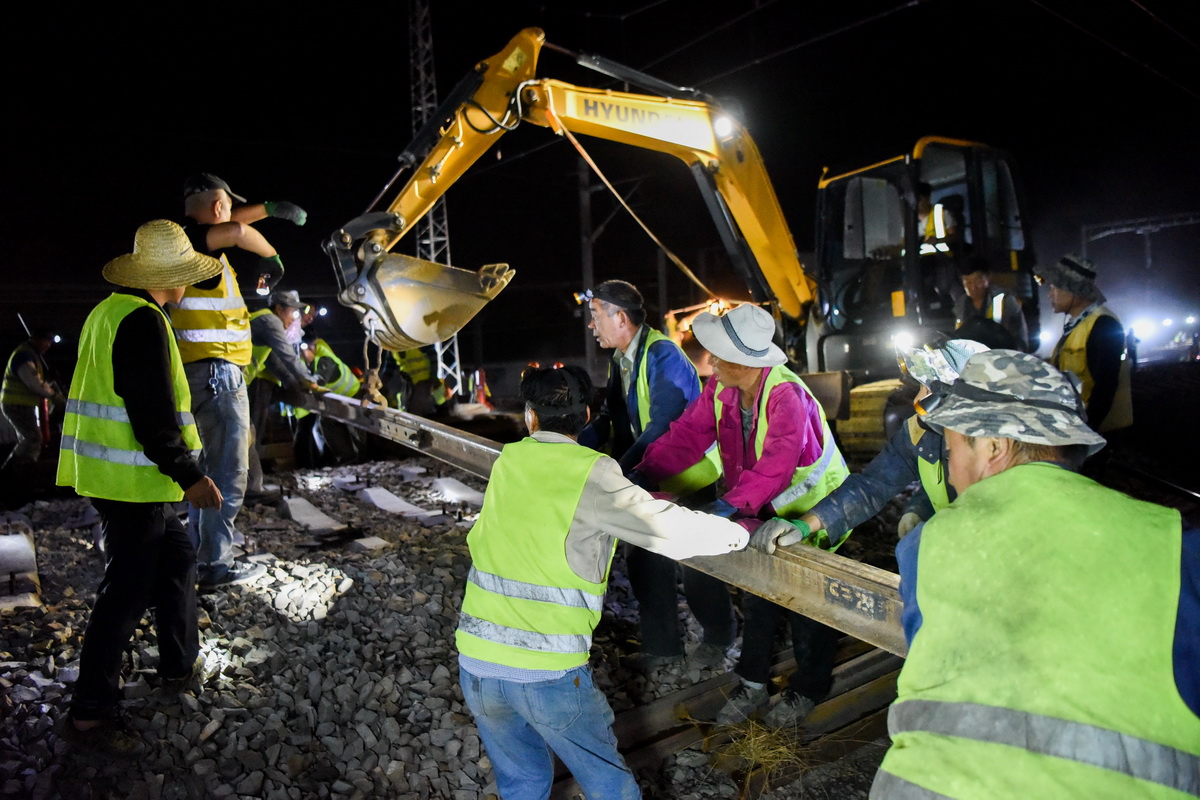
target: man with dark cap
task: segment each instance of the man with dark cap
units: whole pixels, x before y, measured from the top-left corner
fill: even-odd
[[[1049,362],[1062,371],[1074,374],[1081,382],[1080,393],[1086,408],[1088,424],[1096,431],[1107,436],[1113,432],[1131,426],[1133,422],[1131,383],[1132,359],[1128,357],[1123,326],[1115,314],[1104,305],[1106,298],[1095,284],[1096,272],[1094,264],[1086,258],[1068,253],[1054,265],[1036,270],[1037,277],[1050,286],[1049,296],[1054,312],[1067,314],[1062,333]]]
[[[283,265],[274,247],[248,223],[272,214],[302,225],[307,215],[294,204],[273,202],[232,207],[235,200],[245,203],[245,198],[234,194],[227,183],[213,174],[203,173],[189,177],[184,186],[185,230],[197,252],[216,254],[224,267],[218,276],[188,288],[181,302],[170,311],[192,396],[193,408],[203,445],[202,466],[215,478],[225,499],[220,509],[191,509],[188,529],[197,548],[199,581],[205,587],[244,582],[264,574],[263,566],[233,561],[233,546],[238,536],[234,522],[243,502],[247,479],[250,429],[249,406],[243,370],[251,361],[252,347],[249,317],[234,270],[222,250],[242,249],[260,257],[256,271],[258,290],[263,292],[282,278]]]
[[[222,493],[195,460],[201,443],[192,414],[190,394],[178,348],[163,307],[182,298],[185,286],[220,274],[222,266],[216,259],[195,253],[182,229],[172,221],[156,220],[138,228],[133,253],[108,262],[102,275],[118,288],[90,313],[81,332],[78,361],[68,398],[56,481],[91,499],[101,518],[105,570],[83,640],[79,673],[69,717],[61,729],[65,739],[116,756],[136,755],[142,743],[113,722],[118,701],[123,650],[148,607],[154,606],[160,659],[158,673],[165,681],[181,686],[201,670],[195,590],[196,553],[171,504],[185,499],[197,508],[219,508]]]
[[[647,324],[642,295],[632,283],[609,279],[583,294],[589,310],[589,326],[600,347],[613,350],[601,413],[581,434],[579,442],[594,449],[605,448],[627,473],[640,462],[647,446],[661,436],[701,393],[695,366],[675,342]],[[624,551],[632,591],[638,600],[643,669],[652,670],[682,660],[684,652],[678,623],[677,566],[673,560],[631,546]],[[704,668],[721,666],[736,634],[731,600],[725,584],[714,578],[684,566],[684,588],[690,607],[704,629],[704,641],[692,655],[693,666]],[[712,455],[659,487],[692,506],[714,498],[703,494],[719,474],[714,447]]]
[[[897,548],[905,634],[910,646],[889,714],[890,746],[872,788],[871,797],[892,800],[940,798],[1168,798],[1200,796],[1200,531],[1185,529],[1178,511],[1133,499],[1072,471],[1085,457],[1105,445],[1103,438],[1084,423],[1075,390],[1065,375],[1036,357],[1011,350],[993,350],[970,357],[956,384],[921,401],[925,423],[947,437],[950,479],[959,497],[902,540]]]
[[[461,688],[495,772],[500,795],[505,798],[548,798],[554,775],[552,752],[569,768],[589,799],[632,800],[641,796],[637,782],[619,754],[612,730],[613,714],[602,692],[595,687],[588,661],[593,631],[600,619],[610,566],[618,539],[672,558],[720,554],[744,548],[748,537],[744,528],[727,520],[682,508],[654,497],[625,478],[614,460],[576,442],[590,415],[591,380],[582,368],[570,367],[526,370],[519,387],[530,437],[505,445],[493,468],[479,517],[467,538],[473,565],[468,576],[456,633]]]

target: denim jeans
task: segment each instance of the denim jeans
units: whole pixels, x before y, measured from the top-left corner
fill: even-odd
[[[553,778],[552,750],[570,770],[588,797],[600,800],[631,800],[642,797],[636,781],[619,753],[612,727],[614,716],[603,694],[593,684],[590,668],[586,665],[571,670],[559,680],[528,683],[520,683],[492,678],[480,678],[460,669],[460,680],[466,704],[474,716],[479,733],[494,768],[499,792],[503,800],[544,800],[549,796]]]
[[[236,531],[235,519],[241,508],[247,483],[249,436],[249,408],[247,391],[241,367],[222,360],[211,360],[185,364],[185,371],[192,397],[192,408],[202,444],[199,466],[216,484],[224,499],[220,509],[198,509],[193,506],[189,511],[189,534],[197,550],[198,576],[201,583],[220,580],[233,561],[232,547]]]
[[[102,719],[112,713],[120,697],[119,682],[123,652],[148,607],[153,607],[160,655],[159,674],[172,679],[189,673],[199,649],[195,587],[195,552],[170,503],[133,503],[92,498],[92,503],[101,516],[105,570],[82,642],[79,678],[75,685],[71,715],[80,720]]]

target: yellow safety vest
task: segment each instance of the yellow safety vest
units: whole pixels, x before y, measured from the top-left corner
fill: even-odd
[[[931,463],[917,455],[918,474],[921,484],[935,512],[947,507],[950,503],[948,491],[948,477],[946,465],[940,457],[936,462]],[[915,416],[907,418],[907,425],[911,441],[915,447],[919,441],[928,431],[920,427]]]
[[[1080,394],[1085,407],[1089,405],[1095,381],[1087,366],[1087,342],[1098,319],[1106,315],[1117,319],[1116,315],[1106,307],[1102,306],[1076,324],[1074,328],[1057,343],[1050,362],[1060,370],[1074,373],[1081,380]],[[1132,365],[1128,351],[1122,350],[1117,387],[1108,415],[1102,420],[1088,420],[1094,429],[1102,433],[1131,426],[1133,422],[1131,379]]]
[[[461,654],[480,660],[522,669],[567,670],[587,663],[593,632],[600,619],[609,568],[599,582],[586,581],[574,573],[567,560],[565,542],[588,477],[601,454],[574,443],[540,442],[531,437],[505,445],[492,470],[480,516],[467,537],[472,562],[455,641]],[[607,554],[610,567],[616,544],[615,537]]]
[[[822,454],[813,464],[796,468],[789,486],[770,501],[776,516],[792,519],[798,518],[838,487],[850,475],[846,463],[838,448],[822,411]],[[771,367],[761,390],[756,427],[755,448],[756,456],[761,459],[769,425],[767,414],[769,396],[773,388],[783,383],[796,383],[820,409],[819,403],[801,379],[784,365]],[[810,542],[825,549],[835,550],[849,537],[849,532],[830,548],[826,531],[822,530]],[[715,412],[718,431],[724,405],[719,398],[724,384],[719,384],[714,394]]]
[[[74,374],[66,408],[56,484],[73,486],[80,495],[129,502],[176,502],[183,498],[183,489],[148,458],[134,435],[123,400],[115,391],[112,363],[112,349],[120,322],[130,313],[143,306],[149,306],[162,313],[158,306],[140,298],[116,292],[96,306],[86,320],[80,336],[78,363]],[[177,417],[186,444],[198,456],[201,444],[191,409],[191,397],[175,339],[167,337]]]
[[[870,796],[898,800],[934,798],[1177,798],[1200,795],[1200,720],[1181,697],[1174,678],[1173,647],[1180,595],[1182,537],[1180,512],[1127,497],[1060,467],[1043,462],[1017,466],[976,483],[924,525],[919,548],[916,593],[923,620],[912,641],[889,716],[890,746]]]
[[[244,367],[251,362],[252,350],[249,314],[239,290],[235,274],[223,253],[219,258],[224,267],[219,284],[209,291],[189,286],[179,304],[170,310],[170,319],[178,340],[180,356],[185,363],[211,358],[219,358]]]
[[[265,366],[271,352],[271,347],[267,345],[252,345],[250,362],[243,367],[244,379],[247,386],[257,378],[261,377],[277,385],[281,385],[281,381]],[[273,314],[272,310],[268,308],[255,311],[248,316],[251,321],[266,315]]]
[[[313,369],[315,373],[321,358],[327,358],[335,363],[339,371],[338,377],[325,387],[332,392],[347,397],[354,397],[358,392],[362,382],[356,377],[350,367],[338,358],[325,340],[317,338],[314,343],[314,356]]]
[[[19,353],[26,352],[33,356],[33,362],[39,377],[43,377],[42,360],[30,344],[26,342],[18,346],[13,352],[8,362],[0,389],[0,404],[31,407],[37,406],[43,397],[32,392],[13,368],[13,362]]]

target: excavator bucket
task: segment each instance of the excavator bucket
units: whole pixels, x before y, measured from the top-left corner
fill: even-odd
[[[405,255],[386,252],[375,234],[397,230],[402,220],[389,212],[365,215],[346,225],[326,242],[325,249],[333,261],[340,287],[339,302],[354,310],[368,336],[385,350],[402,351],[444,341],[452,337],[507,285],[516,272],[506,264],[489,264],[474,272]]]
[[[444,341],[452,337],[507,285],[515,272],[506,264],[486,264],[477,273],[400,254],[387,254],[362,273],[357,281],[340,294],[340,301],[358,312],[362,324],[370,338],[385,349],[400,351]]]

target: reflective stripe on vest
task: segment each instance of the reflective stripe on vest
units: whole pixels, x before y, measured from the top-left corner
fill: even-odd
[[[838,449],[822,411],[822,454],[815,463],[795,468],[790,485],[772,500],[771,504],[777,516],[795,519],[806,512],[843,482],[849,474],[844,458]],[[769,426],[767,415],[769,395],[777,385],[788,383],[795,384],[820,410],[820,405],[801,379],[787,367],[781,365],[770,368],[761,390],[756,425],[755,450],[757,458],[761,460]],[[722,389],[720,384],[714,394],[715,414],[718,430],[725,405],[719,399]],[[819,538],[822,543],[828,538]]]
[[[1103,316],[1117,317],[1107,307],[1101,306],[1077,324],[1070,332],[1057,343],[1049,362],[1060,370],[1074,373],[1081,382],[1080,395],[1085,406],[1089,404],[1095,381],[1087,366],[1087,342],[1097,321]],[[1131,387],[1132,365],[1128,352],[1123,350],[1118,375],[1118,383],[1108,415],[1102,420],[1089,420],[1089,425],[1101,433],[1127,427],[1133,424],[1132,395]]]
[[[720,457],[715,442],[700,461],[676,475],[665,479],[659,483],[662,490],[678,496],[687,496],[715,482],[721,473]],[[639,428],[634,431],[635,439],[650,423],[651,399],[648,373],[649,349],[654,343],[662,341],[679,351],[679,356],[686,360],[687,356],[673,340],[649,326],[644,326],[645,334],[640,346],[639,365],[636,386],[636,394]],[[699,390],[700,382],[697,375],[695,387]]]
[[[569,655],[589,651],[591,644],[591,636],[568,634],[547,634],[501,625],[477,618],[462,611],[459,616],[459,630],[481,639],[502,644],[509,647],[555,654]]]
[[[1097,726],[1017,710],[972,703],[912,700],[895,703],[889,714],[889,734],[915,731],[1004,745],[1043,755],[1070,760],[1121,773],[1142,780],[1160,784],[1189,794],[1200,795],[1200,757],[1165,745]]]
[[[220,281],[214,289],[206,290],[191,286],[186,289],[185,296],[170,311],[170,319],[178,341],[181,358],[187,363],[207,358],[220,358],[244,367],[251,362],[251,336],[248,312],[239,290],[235,275],[225,256],[220,255],[223,268]]]
[[[120,324],[131,313],[145,306],[163,314],[157,305],[133,295],[115,293],[96,306],[85,322],[79,341],[79,361],[74,374],[65,413],[56,481],[60,485],[73,486],[80,495],[129,502],[175,502],[183,498],[183,489],[164,473],[146,455],[135,435],[122,399],[116,392],[111,353]],[[168,360],[175,405],[175,418],[187,447],[196,455],[200,449],[200,439],[190,410],[191,398],[175,339],[167,335]],[[163,324],[170,330],[164,315]]]
[[[987,318],[999,322],[1003,319],[1003,302],[1005,298],[1005,293],[998,293],[993,299],[988,310]]]
[[[584,608],[600,613],[603,606],[603,596],[564,587],[547,586],[510,579],[478,570],[472,565],[467,580],[485,590],[495,594],[506,596],[551,603],[564,606]]]

